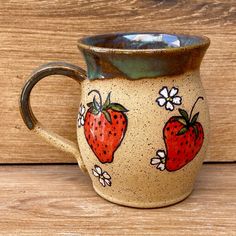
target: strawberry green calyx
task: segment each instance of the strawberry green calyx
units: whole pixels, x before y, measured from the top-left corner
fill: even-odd
[[[96,100],[96,98],[94,95],[93,100],[94,101],[87,103],[88,108],[89,106],[89,110],[92,114],[96,115],[99,114],[100,110],[101,112],[102,104],[102,98],[98,90],[92,90],[88,93],[88,97],[92,92],[95,92],[99,97],[99,104]]]
[[[192,116],[193,111],[197,103],[200,99],[203,100],[205,99],[202,97],[198,97],[193,106],[190,112],[190,115],[188,115],[187,111],[183,109],[178,109],[179,112],[181,116],[176,117],[177,120],[184,125],[184,127],[180,129],[180,131],[176,134],[178,135],[182,135],[186,133],[189,129],[191,127],[193,127],[194,131],[196,135],[196,138],[198,138],[198,129],[196,125],[199,114],[199,112],[198,112]]]
[[[111,96],[111,92],[109,92],[105,102],[103,105],[102,100],[102,98],[100,92],[97,90],[91,90],[88,94],[89,96],[92,92],[97,93],[97,94],[99,98],[99,102],[96,101],[96,97],[94,95],[93,100],[93,102],[87,103],[87,105],[89,108],[89,110],[92,114],[97,115],[101,113],[103,113],[106,119],[109,123],[112,123],[112,121],[110,113],[109,114],[108,110],[111,110],[124,113],[124,112],[128,112],[128,111],[125,107],[120,104],[116,103],[111,103],[110,96]]]

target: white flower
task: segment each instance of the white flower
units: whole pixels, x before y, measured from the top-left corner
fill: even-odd
[[[168,110],[173,111],[174,109],[174,105],[181,105],[182,99],[180,96],[176,96],[178,93],[178,88],[173,87],[169,92],[168,89],[165,85],[159,92],[159,93],[161,96],[156,99],[156,103],[157,102],[159,106],[163,107],[165,104],[165,109]]]
[[[111,177],[106,171],[102,171],[102,170],[99,166],[95,165],[94,168],[93,170],[92,168],[92,172],[95,177],[99,178],[99,182],[101,183],[104,188],[106,185],[111,186]]]
[[[165,170],[165,165],[166,155],[164,150],[159,150],[156,152],[156,156],[155,157],[151,159],[150,164],[152,165],[156,165],[156,168],[160,170],[161,171]]]
[[[77,118],[78,124],[79,129],[81,126],[84,126],[85,118],[84,119],[85,111],[85,106],[81,104],[79,109],[78,120]]]

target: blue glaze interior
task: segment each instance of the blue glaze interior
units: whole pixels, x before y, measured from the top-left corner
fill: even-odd
[[[111,34],[94,36],[85,38],[82,42],[87,45],[105,48],[120,49],[126,49],[130,50],[135,49],[155,49],[174,48],[178,48],[186,46],[194,45],[198,44],[202,42],[202,38],[196,36],[178,35],[171,34],[155,33],[129,33],[127,34]]]

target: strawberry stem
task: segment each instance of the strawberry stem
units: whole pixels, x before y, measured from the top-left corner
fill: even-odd
[[[189,121],[191,121],[193,111],[197,103],[200,99],[203,100],[205,99],[202,97],[198,97],[193,106],[190,113]]]
[[[99,97],[99,111],[103,110],[102,109],[102,98],[100,92],[97,90],[92,90],[88,93],[88,97],[92,92],[98,93],[97,94]],[[95,101],[95,96],[94,99]]]

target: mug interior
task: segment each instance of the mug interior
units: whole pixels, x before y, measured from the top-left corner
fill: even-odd
[[[179,34],[172,34],[160,32],[136,32],[134,33],[115,33],[91,36],[83,38],[78,40],[78,47],[85,59],[87,66],[87,75],[88,79],[100,79],[122,77],[130,79],[153,78],[169,75],[175,75],[194,70],[199,69],[201,62],[206,50],[210,44],[210,40],[204,36],[198,36]]]
[[[123,50],[139,50],[152,49],[156,50],[161,49],[166,49],[186,47],[202,45],[207,43],[207,38],[205,37],[189,35],[178,34],[156,33],[120,33],[116,34],[109,34],[92,36],[84,38],[79,42],[88,46],[111,49],[116,50],[114,49]]]

